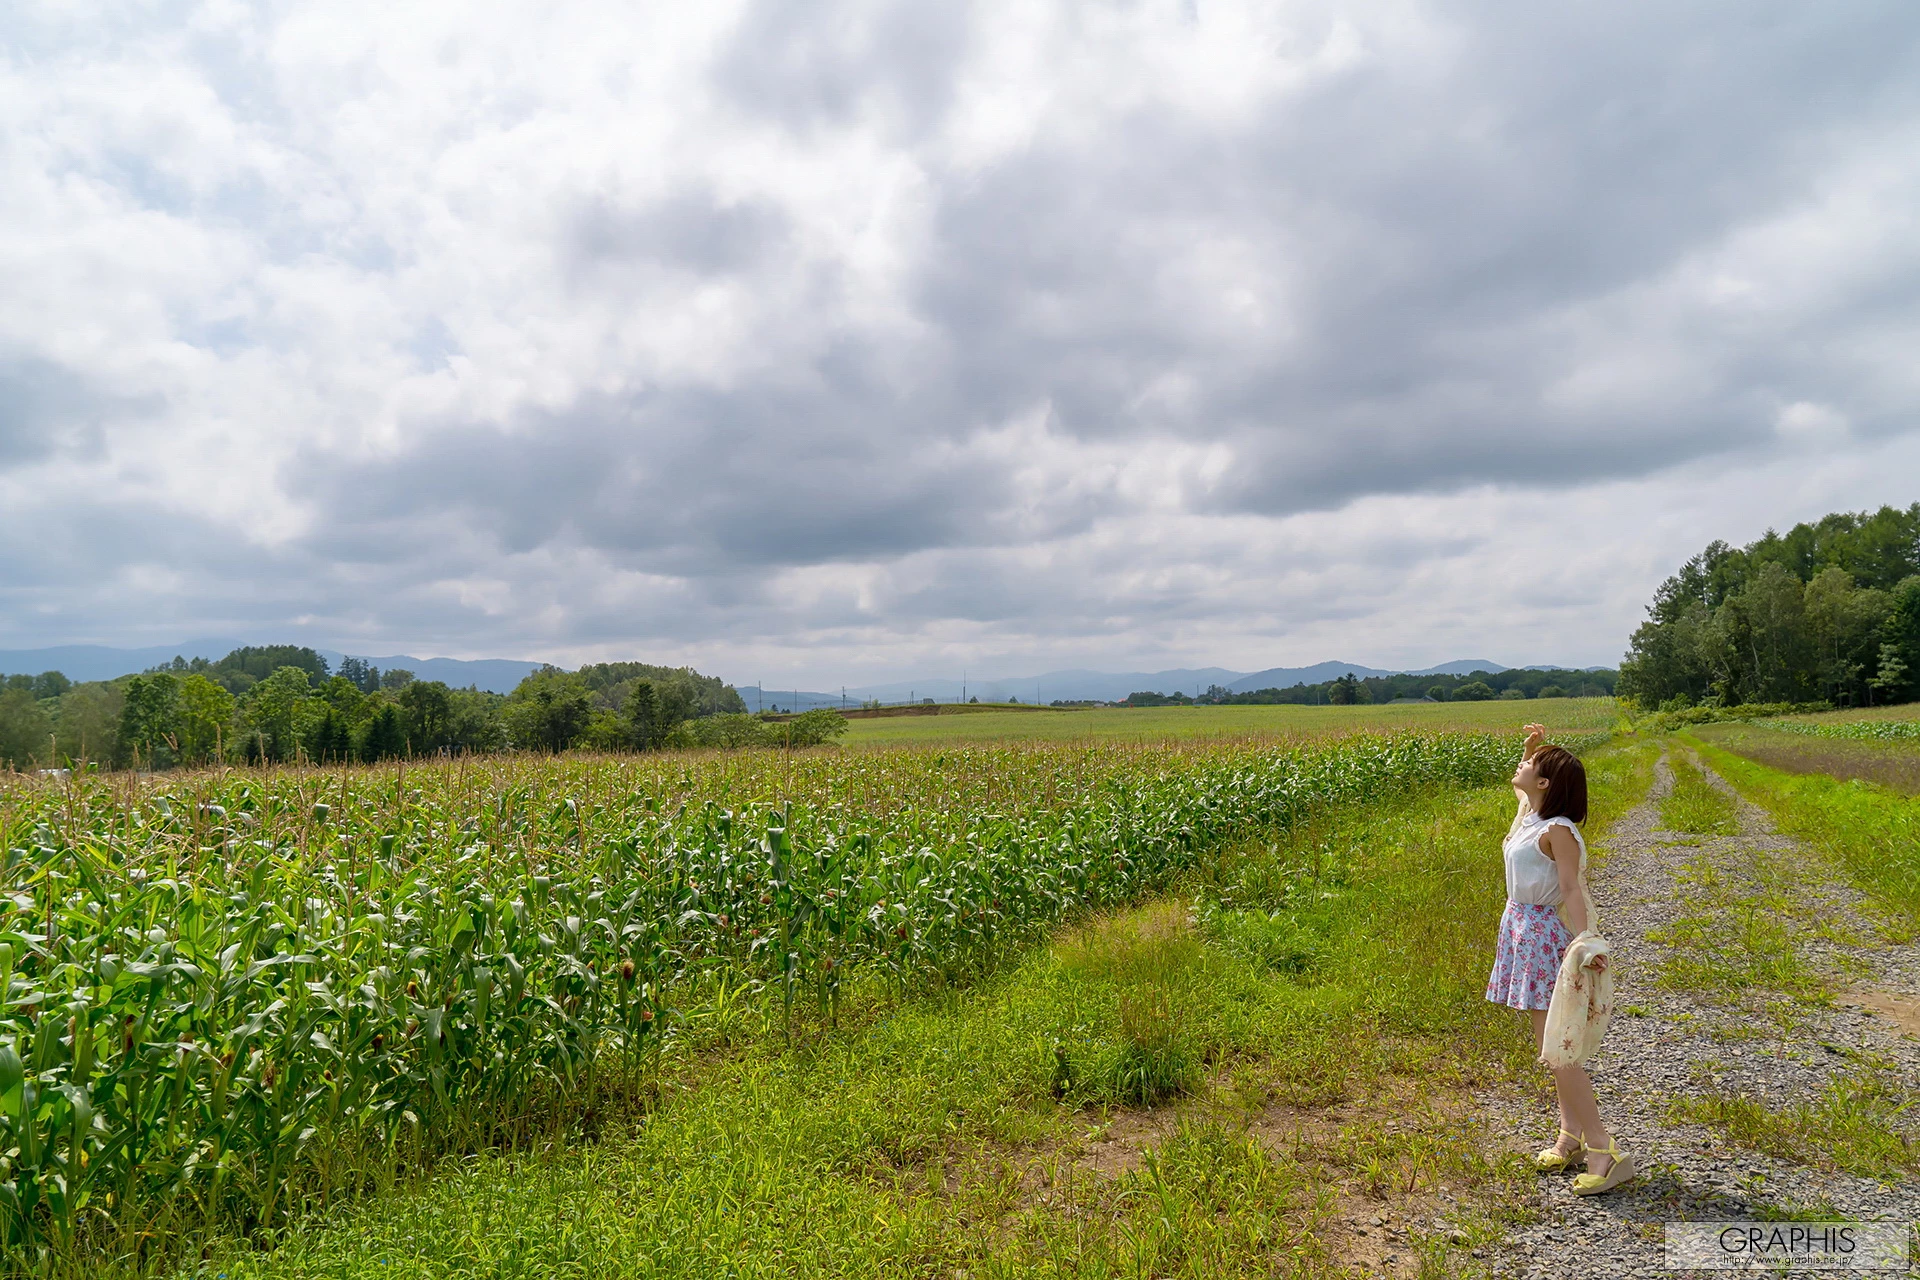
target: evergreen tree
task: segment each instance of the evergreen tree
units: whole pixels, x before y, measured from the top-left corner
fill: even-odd
[[[407,747],[405,725],[399,709],[390,703],[381,706],[369,721],[361,740],[360,757],[365,763],[405,756]]]
[[[637,750],[650,750],[662,744],[669,726],[662,725],[662,707],[654,683],[649,679],[635,679],[629,688],[624,708],[630,744]]]
[[[307,756],[314,761],[324,763],[343,762],[354,758],[350,730],[346,720],[331,704],[309,729],[305,745]]]

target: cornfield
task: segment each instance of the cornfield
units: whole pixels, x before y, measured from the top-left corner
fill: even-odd
[[[1335,806],[1378,802],[1409,789],[1495,782],[1512,766],[1515,739],[1496,735],[1403,735],[1294,746],[1111,746],[567,760],[497,759],[408,767],[0,782],[0,994],[0,1244],[16,1272],[100,1249],[137,1267],[176,1233],[269,1227],[363,1186],[367,1169],[520,1140],[543,1108],[641,1080],[693,993],[722,984],[829,1011],[854,978],[902,984],[959,979],[1064,918],[1150,893],[1225,839]]]

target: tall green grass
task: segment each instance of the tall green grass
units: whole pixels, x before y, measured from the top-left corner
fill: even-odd
[[[1738,832],[1736,807],[1732,797],[1709,781],[1691,759],[1680,753],[1675,753],[1668,758],[1674,783],[1669,795],[1662,800],[1660,810],[1662,823],[1669,831],[1706,836],[1729,836]]]
[[[1061,921],[1157,891],[1231,838],[1421,789],[1476,784],[1509,768],[1514,744],[1493,735],[1360,737],[1308,747],[1030,748],[745,760],[499,761],[432,768],[220,774],[140,786],[104,779],[0,788],[5,897],[0,897],[0,1151],[0,1242],[11,1265],[30,1270],[93,1255],[147,1257],[207,1231],[260,1230],[383,1186],[443,1154],[550,1140],[647,1104],[662,1040],[712,1001],[738,998],[828,1017],[862,984],[898,991],[971,979]],[[1181,1078],[1177,1045],[1148,1048],[1133,1070],[1142,1097]]]
[[[1421,790],[1229,845],[1185,871],[1168,901],[1094,916],[976,987],[912,995],[873,1017],[795,1044],[764,1036],[704,1062],[641,1127],[610,1132],[596,1148],[556,1148],[453,1165],[417,1193],[363,1205],[287,1237],[269,1254],[233,1241],[193,1274],[240,1277],[667,1276],[1230,1276],[1334,1273],[1348,1241],[1335,1196],[1471,1187],[1494,1189],[1492,1213],[1533,1175],[1487,1147],[1451,1103],[1473,1085],[1534,1072],[1525,1020],[1482,998],[1504,894],[1497,851],[1512,811],[1512,793],[1497,787],[1438,797]],[[1147,1102],[1176,1108],[1129,1167],[1100,1168],[1092,1149],[1110,1119]],[[1646,751],[1594,757],[1596,841],[1645,777]],[[1314,938],[1310,961],[1275,966],[1269,953],[1231,940],[1229,921],[1260,919]],[[1321,1138],[1277,1128],[1291,1114],[1345,1100],[1392,1107],[1385,1119],[1355,1119]]]
[[[1696,1097],[1673,1099],[1666,1108],[1669,1121],[1710,1125],[1741,1146],[1805,1165],[1835,1167],[1860,1176],[1890,1181],[1920,1172],[1920,1126],[1914,1114],[1914,1096],[1891,1070],[1869,1066],[1831,1079],[1816,1098],[1774,1111],[1750,1096],[1711,1091]]]

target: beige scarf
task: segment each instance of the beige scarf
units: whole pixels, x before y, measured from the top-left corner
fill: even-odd
[[[1556,977],[1545,1025],[1539,1062],[1551,1070],[1584,1063],[1598,1048],[1612,1017],[1615,974],[1611,960],[1603,970],[1592,967],[1597,958],[1610,955],[1610,943],[1598,933],[1590,929],[1579,934],[1569,946]]]

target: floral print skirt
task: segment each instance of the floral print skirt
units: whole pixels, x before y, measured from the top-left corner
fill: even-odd
[[[1487,1000],[1517,1009],[1548,1010],[1557,973],[1572,936],[1552,906],[1508,902],[1500,924],[1495,963],[1486,991]]]

